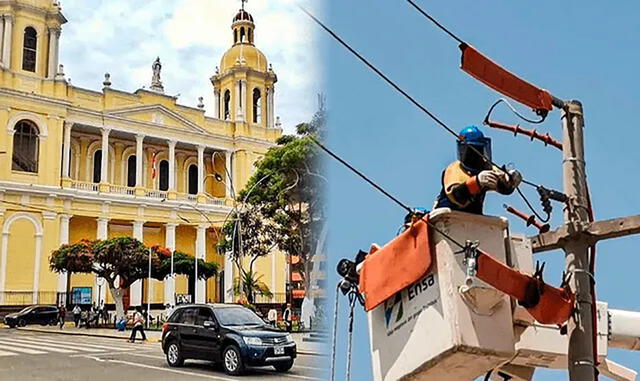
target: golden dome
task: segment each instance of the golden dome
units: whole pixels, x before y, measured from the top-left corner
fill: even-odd
[[[239,64],[260,72],[267,72],[268,64],[266,57],[262,52],[253,45],[246,43],[239,43],[232,46],[222,57],[220,67],[222,75],[223,74],[234,66]]]

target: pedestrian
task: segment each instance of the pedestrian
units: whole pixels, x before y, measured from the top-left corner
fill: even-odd
[[[60,329],[63,329],[65,323],[66,315],[66,309],[64,305],[62,304],[61,304],[58,309],[58,319],[59,321]]]
[[[292,330],[292,320],[293,314],[291,308],[291,304],[287,302],[287,306],[283,314],[283,318],[287,332],[291,332]]]
[[[146,341],[146,336],[144,330],[144,326],[146,321],[144,316],[141,311],[140,307],[137,307],[130,321],[133,325],[132,332],[131,330],[131,335],[128,341],[134,343],[137,335],[137,331],[141,331],[142,341]]]
[[[82,310],[80,316],[80,322],[79,326],[81,329],[83,323],[84,324],[88,330],[89,326],[89,312],[86,310]]]
[[[75,325],[76,329],[79,325],[81,314],[81,310],[79,306],[77,305],[75,305],[72,311]]]
[[[169,321],[168,320],[173,312],[173,308],[170,303],[167,303],[165,306],[165,321]]]
[[[274,327],[276,327],[277,319],[277,311],[275,308],[271,308],[268,312],[267,317],[270,324]]]

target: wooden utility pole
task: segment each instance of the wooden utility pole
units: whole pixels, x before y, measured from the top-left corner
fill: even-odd
[[[574,381],[595,381],[595,368],[593,348],[593,338],[594,330],[592,316],[592,306],[591,283],[593,279],[593,275],[589,273],[589,243],[583,233],[589,226],[589,210],[584,155],[583,130],[584,124],[582,104],[577,101],[570,101],[565,103],[562,113],[563,137],[563,166],[564,192],[569,198],[568,204],[565,210],[565,224],[569,237],[564,245],[566,273],[571,275],[570,284],[576,295],[576,308],[575,319],[570,319],[568,326],[569,343],[568,358],[569,380]]]

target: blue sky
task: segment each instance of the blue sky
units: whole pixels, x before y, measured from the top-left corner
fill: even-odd
[[[150,84],[152,63],[158,55],[163,63],[162,77],[166,94],[180,96],[177,103],[193,107],[198,104],[198,97],[203,96],[207,113],[213,115],[213,89],[209,79],[214,74],[222,56],[232,43],[231,21],[240,6],[240,0],[147,0],[143,2],[127,0],[62,0],[63,13],[69,22],[63,26],[60,62],[65,65],[66,76],[74,85],[95,90],[101,90],[105,72],[111,73],[112,88],[132,92]],[[280,116],[285,131],[292,132],[296,124],[311,119],[317,105],[317,94],[321,89],[321,66],[319,65],[313,30],[307,19],[302,18],[293,0],[280,0],[276,1],[252,0],[246,6],[256,22],[256,46],[265,53],[279,79],[276,85],[276,115]],[[316,7],[317,0],[303,0],[307,6]]]
[[[640,213],[640,203],[637,198],[640,131],[635,114],[640,107],[637,45],[640,40],[640,25],[637,21],[640,4],[626,1],[596,2],[565,1],[560,9],[556,1],[542,0],[535,3],[491,0],[482,1],[462,0],[454,2],[418,2],[462,38],[517,74],[565,99],[579,99],[585,107],[585,139],[588,176],[596,217],[604,219]],[[321,41],[328,82],[327,94],[330,117],[329,146],[408,204],[430,207],[440,188],[440,172],[455,156],[455,142],[450,136],[366,68],[344,49],[324,36]],[[456,43],[428,22],[404,1],[329,1],[324,19],[332,28],[456,130],[468,124],[481,124],[486,110],[500,96],[459,70],[460,54]],[[329,196],[330,220],[329,269],[333,269],[339,257],[352,257],[360,249],[367,249],[373,241],[382,244],[393,238],[405,212],[333,161],[326,161],[331,183]],[[598,247],[597,270],[597,297],[614,308],[640,310],[636,281],[640,262],[638,251],[639,236],[602,242]],[[526,178],[562,190],[561,152],[496,130],[485,131],[493,138],[494,159],[499,163],[513,162]],[[364,311],[358,309],[353,358],[354,380],[369,380],[371,376],[368,335]],[[563,265],[563,253],[558,251],[535,257],[547,262],[545,279],[558,283]],[[522,210],[527,208],[517,196],[489,195],[486,205],[487,214],[503,215],[502,204],[509,203]],[[640,372],[640,353],[610,349],[608,358]],[[559,111],[554,111],[538,129],[561,138]],[[566,372],[538,370],[534,380],[567,380]],[[346,326],[341,324],[338,376],[344,374]],[[519,123],[515,116],[501,107],[493,115],[505,123]],[[532,235],[536,232],[510,216],[512,230]],[[553,223],[557,227],[562,221],[561,205],[555,204]],[[538,205],[536,192],[525,187],[526,194]],[[341,319],[346,320],[346,310],[342,309]]]

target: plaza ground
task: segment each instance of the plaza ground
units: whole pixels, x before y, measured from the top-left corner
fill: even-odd
[[[34,331],[1,327],[0,332],[0,380],[80,380],[103,381],[141,379],[168,380],[194,380],[199,379],[222,380],[325,380],[328,376],[325,356],[306,354],[299,354],[292,369],[286,373],[276,373],[271,367],[257,368],[250,368],[243,377],[227,376],[220,367],[210,362],[192,360],[186,362],[182,368],[170,368],[167,364],[159,342],[152,335],[148,342],[131,344],[122,338],[113,338]]]

